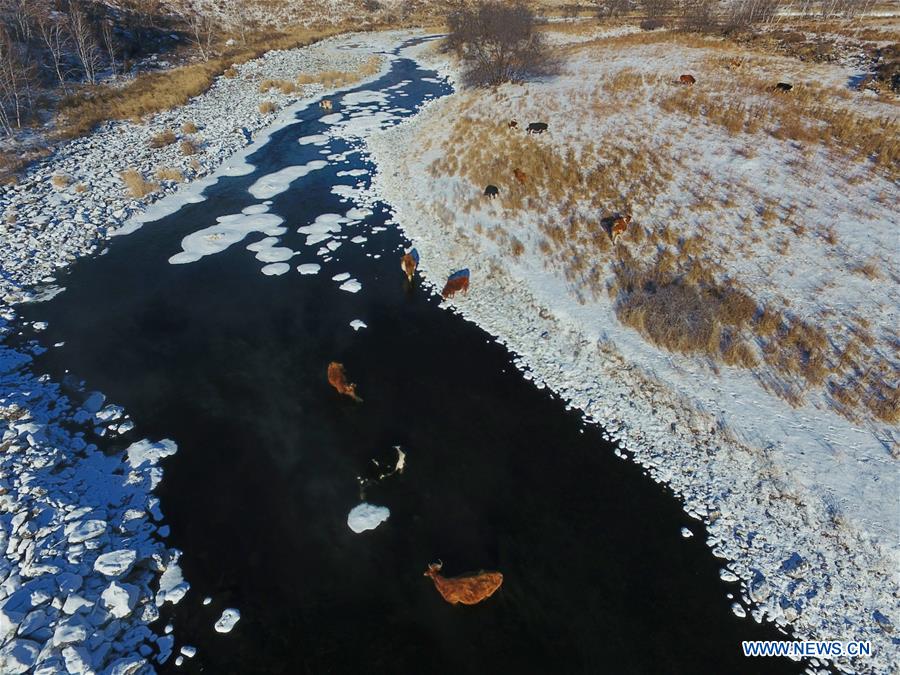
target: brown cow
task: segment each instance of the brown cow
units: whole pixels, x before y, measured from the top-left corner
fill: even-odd
[[[327,373],[329,382],[340,394],[348,396],[358,402],[363,402],[356,392],[356,384],[348,383],[343,364],[336,362],[330,362]]]
[[[679,79],[679,83],[686,85],[691,85],[695,84],[696,80],[692,75],[688,74],[682,74]]]
[[[474,605],[493,595],[501,587],[503,580],[503,573],[481,571],[477,573],[463,575],[452,578],[446,578],[439,574],[443,564],[439,561],[428,565],[428,570],[423,574],[432,579],[437,590],[447,602],[454,605],[460,603],[468,605]]]
[[[469,269],[464,269],[450,275],[441,293],[442,297],[445,299],[453,297],[455,293],[461,290],[467,295],[469,284]]]
[[[409,282],[412,282],[418,263],[418,256],[414,248],[411,251],[404,254],[401,259],[401,268],[406,275]]]
[[[323,99],[320,101],[320,105],[323,110],[332,110],[333,108],[333,104],[331,100],[327,99]]]
[[[614,243],[625,231],[633,218],[630,214],[626,214],[626,215],[618,217],[613,221],[610,227],[610,235]]]
[[[528,178],[527,174],[516,167],[513,172],[515,179],[521,184],[525,184]]]
[[[516,128],[518,125],[517,121],[515,120],[510,120],[508,123],[508,128],[513,129],[511,128]]]

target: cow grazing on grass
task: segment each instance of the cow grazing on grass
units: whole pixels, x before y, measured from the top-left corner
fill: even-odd
[[[539,122],[534,122],[529,124],[526,130],[528,134],[540,134],[547,131],[548,127],[547,123]]]
[[[451,604],[457,604],[474,605],[486,599],[495,593],[503,583],[503,573],[482,571],[451,578],[443,577],[440,573],[443,564],[440,562],[429,564],[424,576],[431,578],[437,590],[446,601]]]
[[[363,402],[356,392],[356,384],[348,383],[343,364],[336,362],[330,362],[327,373],[329,382],[340,394],[348,396],[358,402]]]
[[[320,101],[320,105],[323,110],[332,110],[333,108],[333,104],[331,100],[327,99],[324,99]]]
[[[679,82],[684,85],[692,85],[696,83],[696,79],[692,75],[688,74],[682,74],[679,79]]]
[[[517,128],[518,124],[516,120],[510,120],[508,123],[508,128],[512,129],[513,128]]]
[[[626,215],[615,218],[610,225],[610,235],[614,243],[617,241],[618,237],[622,235],[627,229],[632,219],[631,214],[626,214]]]
[[[495,198],[500,193],[497,187],[493,185],[487,185],[484,191],[484,196],[491,198]]]
[[[453,297],[455,293],[461,290],[466,294],[468,290],[470,273],[468,269],[462,269],[450,275],[441,293],[442,297],[445,299]]]
[[[780,82],[775,85],[772,91],[781,92],[789,92],[793,89],[793,85],[788,83]]]
[[[514,168],[513,172],[515,179],[521,184],[526,184],[528,177],[526,173],[517,168]]]
[[[401,268],[406,275],[409,282],[411,283],[419,262],[419,256],[416,249],[412,248],[401,257]]]

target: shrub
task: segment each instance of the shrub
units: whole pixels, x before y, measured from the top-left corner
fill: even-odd
[[[457,54],[465,62],[464,82],[474,86],[491,86],[510,81],[520,81],[530,74],[547,74],[555,71],[557,64],[552,61],[544,43],[542,33],[536,29],[535,17],[531,9],[521,2],[511,5],[504,4],[496,0],[480,0],[475,6],[458,8],[448,16],[448,34],[444,48]]]
[[[164,147],[173,143],[177,140],[177,138],[174,132],[168,129],[155,135],[150,139],[150,148],[159,148]]]
[[[259,112],[263,114],[268,114],[272,113],[276,110],[276,106],[274,102],[270,101],[264,101],[259,104]]]
[[[639,24],[641,29],[647,31],[651,31],[656,30],[665,26],[665,24],[662,20],[658,19],[644,19]]]
[[[223,73],[224,77],[231,79],[236,78],[238,74],[237,70],[232,67],[228,67]]]
[[[158,189],[158,184],[146,180],[140,172],[132,168],[124,170],[120,174],[121,178],[131,196],[139,199],[144,197]]]
[[[187,122],[181,126],[181,131],[186,134],[196,133],[199,130],[195,123],[191,122]]]
[[[186,139],[181,142],[180,146],[181,154],[187,156],[197,154],[199,150],[198,144],[194,141],[190,139]]]
[[[51,177],[51,184],[58,189],[62,189],[70,185],[71,181],[71,177],[65,174],[57,174]]]
[[[180,170],[170,167],[159,167],[156,172],[156,178],[160,181],[167,181],[180,182],[184,180],[184,175]]]

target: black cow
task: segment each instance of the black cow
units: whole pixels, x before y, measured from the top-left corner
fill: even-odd
[[[491,198],[495,197],[500,193],[497,187],[493,185],[487,185],[484,191],[484,196]]]
[[[539,122],[534,122],[529,124],[526,130],[529,134],[534,133],[540,134],[548,129],[547,123]]]
[[[785,92],[790,92],[794,86],[788,83],[780,82],[775,85],[773,89],[774,91]]]

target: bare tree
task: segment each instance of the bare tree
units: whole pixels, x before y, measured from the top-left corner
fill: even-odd
[[[33,64],[25,62],[21,56],[21,46],[13,39],[6,27],[0,24],[0,125],[7,134],[12,134],[13,125],[17,128],[21,128],[29,115],[33,106],[31,87],[31,80],[33,76],[34,68]]]
[[[681,8],[682,27],[687,30],[705,33],[715,31],[718,27],[718,21],[716,11],[716,4],[715,0],[685,0]]]
[[[213,18],[208,14],[191,11],[188,15],[187,21],[191,36],[191,40],[203,60],[208,60],[212,54],[212,47],[215,37],[215,24]]]
[[[727,20],[728,27],[733,30],[744,29],[755,24],[770,23],[776,19],[781,4],[780,0],[741,0],[741,2],[735,3]]]
[[[41,15],[38,19],[38,31],[49,55],[49,65],[54,72],[65,94],[69,93],[67,85],[68,70],[65,65],[65,55],[70,43],[70,38],[62,21],[48,13]]]
[[[100,51],[94,36],[93,27],[81,5],[75,2],[70,2],[68,22],[69,33],[71,37],[73,46],[80,62],[86,80],[91,84],[96,84],[97,76],[101,63]]]
[[[462,6],[451,12],[448,18],[448,35],[444,46],[462,58],[467,67],[463,79],[469,84],[477,86],[490,86],[509,81],[519,81],[529,74],[544,74],[552,72],[556,66],[546,48],[540,32],[536,30],[534,13],[522,3],[511,5],[495,0],[482,0],[474,6]]]
[[[626,13],[631,10],[632,4],[630,0],[595,0],[595,5],[596,13],[599,18],[616,18]]]
[[[34,31],[35,21],[40,11],[41,0],[0,0],[0,11],[7,19],[17,41],[26,44],[34,38]]]
[[[673,13],[675,6],[674,0],[642,0],[642,5],[644,13],[647,19],[661,19],[666,18]]]
[[[113,22],[110,20],[103,20],[100,26],[100,34],[113,77],[117,74],[118,65],[116,55],[116,50],[117,44],[114,32]]]

